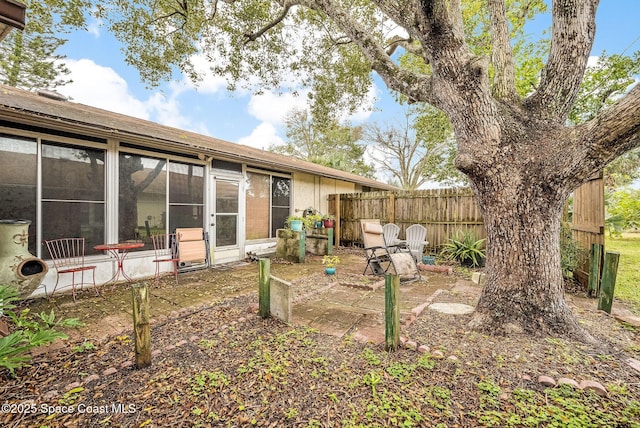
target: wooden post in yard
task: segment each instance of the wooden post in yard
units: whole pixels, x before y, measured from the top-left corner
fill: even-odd
[[[150,317],[150,310],[148,288],[146,283],[140,284],[131,284],[132,294],[133,322],[134,326],[135,365],[138,369],[150,366],[151,362]]]
[[[340,214],[341,206],[341,202],[340,193],[335,195],[334,205],[335,213],[334,233],[335,245],[340,245],[341,235],[341,218]]]
[[[605,254],[602,278],[600,290],[600,297],[598,307],[598,309],[610,313],[613,301],[614,291],[620,254],[616,252],[606,252]]]
[[[270,259],[266,258],[261,258],[259,261],[259,313],[262,318],[268,318],[270,315]]]
[[[328,241],[327,248],[327,253],[328,255],[332,255],[333,253],[333,248],[334,230],[333,228],[329,228],[327,231],[327,237]]]
[[[399,332],[400,328],[399,315],[399,291],[400,277],[397,275],[387,275],[385,277],[385,348],[387,351],[397,349],[399,344]]]
[[[297,258],[299,263],[304,263],[305,261],[306,247],[306,232],[304,228],[301,232],[298,232],[299,234],[298,249],[298,256]]]
[[[591,247],[589,266],[588,292],[588,296],[592,297],[596,297],[599,295],[600,287],[600,269],[602,254],[603,247],[601,244],[593,243]]]

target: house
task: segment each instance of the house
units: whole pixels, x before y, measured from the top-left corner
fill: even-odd
[[[316,164],[68,101],[54,92],[31,92],[0,85],[0,219],[26,219],[31,221],[28,243],[30,253],[46,260],[47,256],[40,244],[42,240],[66,237],[85,237],[86,252],[91,264],[97,264],[96,279],[98,283],[108,280],[115,271],[114,261],[109,255],[94,249],[94,245],[135,240],[145,242],[145,246],[127,256],[126,272],[135,279],[153,275],[155,268],[149,234],[167,233],[183,227],[203,227],[210,239],[210,259],[213,264],[244,259],[249,251],[259,251],[275,245],[276,229],[282,228],[286,217],[310,207],[327,213],[329,194],[384,190],[396,190],[393,186]],[[48,285],[55,281],[55,273],[51,268],[43,283]],[[42,286],[33,294],[45,292]]]

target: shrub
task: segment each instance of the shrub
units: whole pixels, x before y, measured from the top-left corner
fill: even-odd
[[[54,329],[56,327],[75,327],[83,325],[78,319],[73,318],[56,321],[53,309],[49,314],[42,312],[34,316],[30,314],[28,308],[16,313],[14,302],[18,301],[18,289],[12,286],[0,285],[0,315],[10,319],[13,324],[13,331],[8,336],[0,338],[0,367],[8,370],[13,377],[16,370],[29,363],[31,357],[26,353],[33,348],[51,343],[58,338],[67,339],[67,335]]]
[[[455,260],[459,262],[464,266],[476,267],[480,266],[484,262],[485,254],[484,246],[486,239],[477,239],[477,237],[474,233],[467,231],[460,233],[459,231],[457,238],[450,238],[443,248],[441,254],[446,260]]]
[[[573,278],[573,273],[577,268],[580,262],[586,257],[587,253],[585,249],[581,247],[577,241],[573,239],[572,232],[569,227],[563,225],[561,228],[560,249],[561,257],[561,265],[563,277],[567,279]]]

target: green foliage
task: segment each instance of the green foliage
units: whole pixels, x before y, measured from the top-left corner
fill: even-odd
[[[467,230],[463,232],[459,231],[457,238],[450,238],[448,242],[444,245],[441,254],[445,259],[459,261],[463,266],[478,267],[483,263],[485,256],[485,251],[484,247],[486,239],[478,239],[475,234]]]
[[[336,265],[340,263],[340,259],[339,256],[335,255],[324,255],[322,262],[326,267],[331,268],[335,267]]]
[[[612,231],[619,235],[622,231],[640,228],[640,189],[623,188],[608,194],[606,200],[607,225],[611,234]]]
[[[337,169],[367,177],[373,178],[374,172],[372,165],[366,164],[363,160],[366,147],[358,142],[361,132],[360,128],[342,125],[330,114],[324,117],[316,117],[303,110],[291,110],[286,120],[288,142],[283,145],[270,147],[270,151],[287,155]]]
[[[65,57],[55,52],[67,42],[61,35],[75,27],[83,26],[85,22],[85,12],[89,10],[90,2],[82,0],[69,0],[65,1],[53,0],[22,0],[27,6],[27,19],[23,31],[12,31],[2,42],[3,47],[0,51],[0,80],[4,84],[29,90],[47,88],[54,88],[70,82],[63,77],[70,73],[63,61]]]
[[[205,370],[191,377],[189,382],[192,395],[197,396],[202,395],[206,395],[210,392],[217,391],[221,388],[228,385],[230,381],[223,372],[217,371],[213,372]]]
[[[59,338],[66,339],[67,335],[53,329],[59,327],[76,327],[82,325],[76,318],[56,320],[53,309],[49,314],[42,312],[33,316],[27,308],[17,313],[13,310],[17,307],[12,303],[18,301],[18,292],[15,287],[2,285],[0,289],[0,316],[4,315],[12,321],[14,331],[6,337],[0,338],[0,368],[4,367],[15,377],[15,370],[27,365],[31,358],[27,353],[33,348],[51,343]]]
[[[640,234],[636,233],[623,233],[621,237],[613,239],[607,238],[605,244],[605,248],[609,251],[619,252],[621,256],[619,262],[615,290],[615,297],[623,300],[632,304],[636,309],[640,311],[640,287],[637,286],[640,284],[640,271],[637,266],[640,266]]]
[[[580,124],[592,119],[601,111],[615,102],[631,88],[635,82],[635,78],[640,72],[640,51],[636,52],[629,56],[616,54],[608,56],[603,50],[596,64],[587,68],[585,75],[580,87],[579,95],[568,119],[574,124]],[[618,158],[606,166],[604,175],[607,187],[613,188],[629,184],[634,180],[640,177],[640,149],[635,149]]]
[[[83,353],[87,351],[90,351],[95,349],[95,345],[90,341],[83,341],[81,345],[77,345],[72,348],[73,352],[79,353]]]
[[[561,228],[560,246],[561,266],[563,277],[568,279],[573,277],[573,273],[577,268],[579,264],[587,255],[586,250],[580,246],[578,242],[573,237],[571,229],[564,224]]]

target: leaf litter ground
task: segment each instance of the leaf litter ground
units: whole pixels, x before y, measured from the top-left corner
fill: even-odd
[[[601,344],[595,347],[566,339],[520,335],[497,337],[476,333],[466,328],[471,315],[452,315],[427,309],[401,333],[430,351],[423,353],[405,347],[387,353],[382,345],[358,342],[351,336],[337,337],[320,333],[308,327],[287,325],[275,319],[261,319],[257,314],[256,265],[216,272],[197,272],[181,278],[177,288],[169,275],[154,292],[167,294],[181,288],[193,305],[157,318],[152,325],[153,365],[135,370],[131,328],[112,335],[96,320],[70,339],[34,356],[31,366],[18,371],[16,379],[2,373],[0,392],[3,403],[13,404],[16,411],[0,414],[0,425],[10,427],[114,426],[133,427],[199,426],[338,427],[411,426],[473,427],[480,426],[640,426],[640,374],[625,363],[626,358],[640,358],[639,332],[594,309],[596,301],[585,299],[579,289],[566,294],[580,322]],[[303,265],[273,262],[272,273],[291,281],[296,293],[307,295],[315,288],[322,290],[333,278],[316,275],[320,261],[313,258]],[[597,381],[608,389],[606,396],[566,386],[548,387],[538,383],[538,376]],[[443,290],[433,301],[474,305],[478,294]],[[111,308],[92,306],[98,316],[123,311],[127,298]],[[56,303],[58,308],[80,311],[85,299],[73,306],[63,304],[63,297]],[[355,266],[350,274],[355,279],[362,266]],[[341,249],[346,260],[353,256],[348,249]],[[437,281],[438,274],[429,274],[429,281]],[[214,283],[216,292],[208,292]]]

